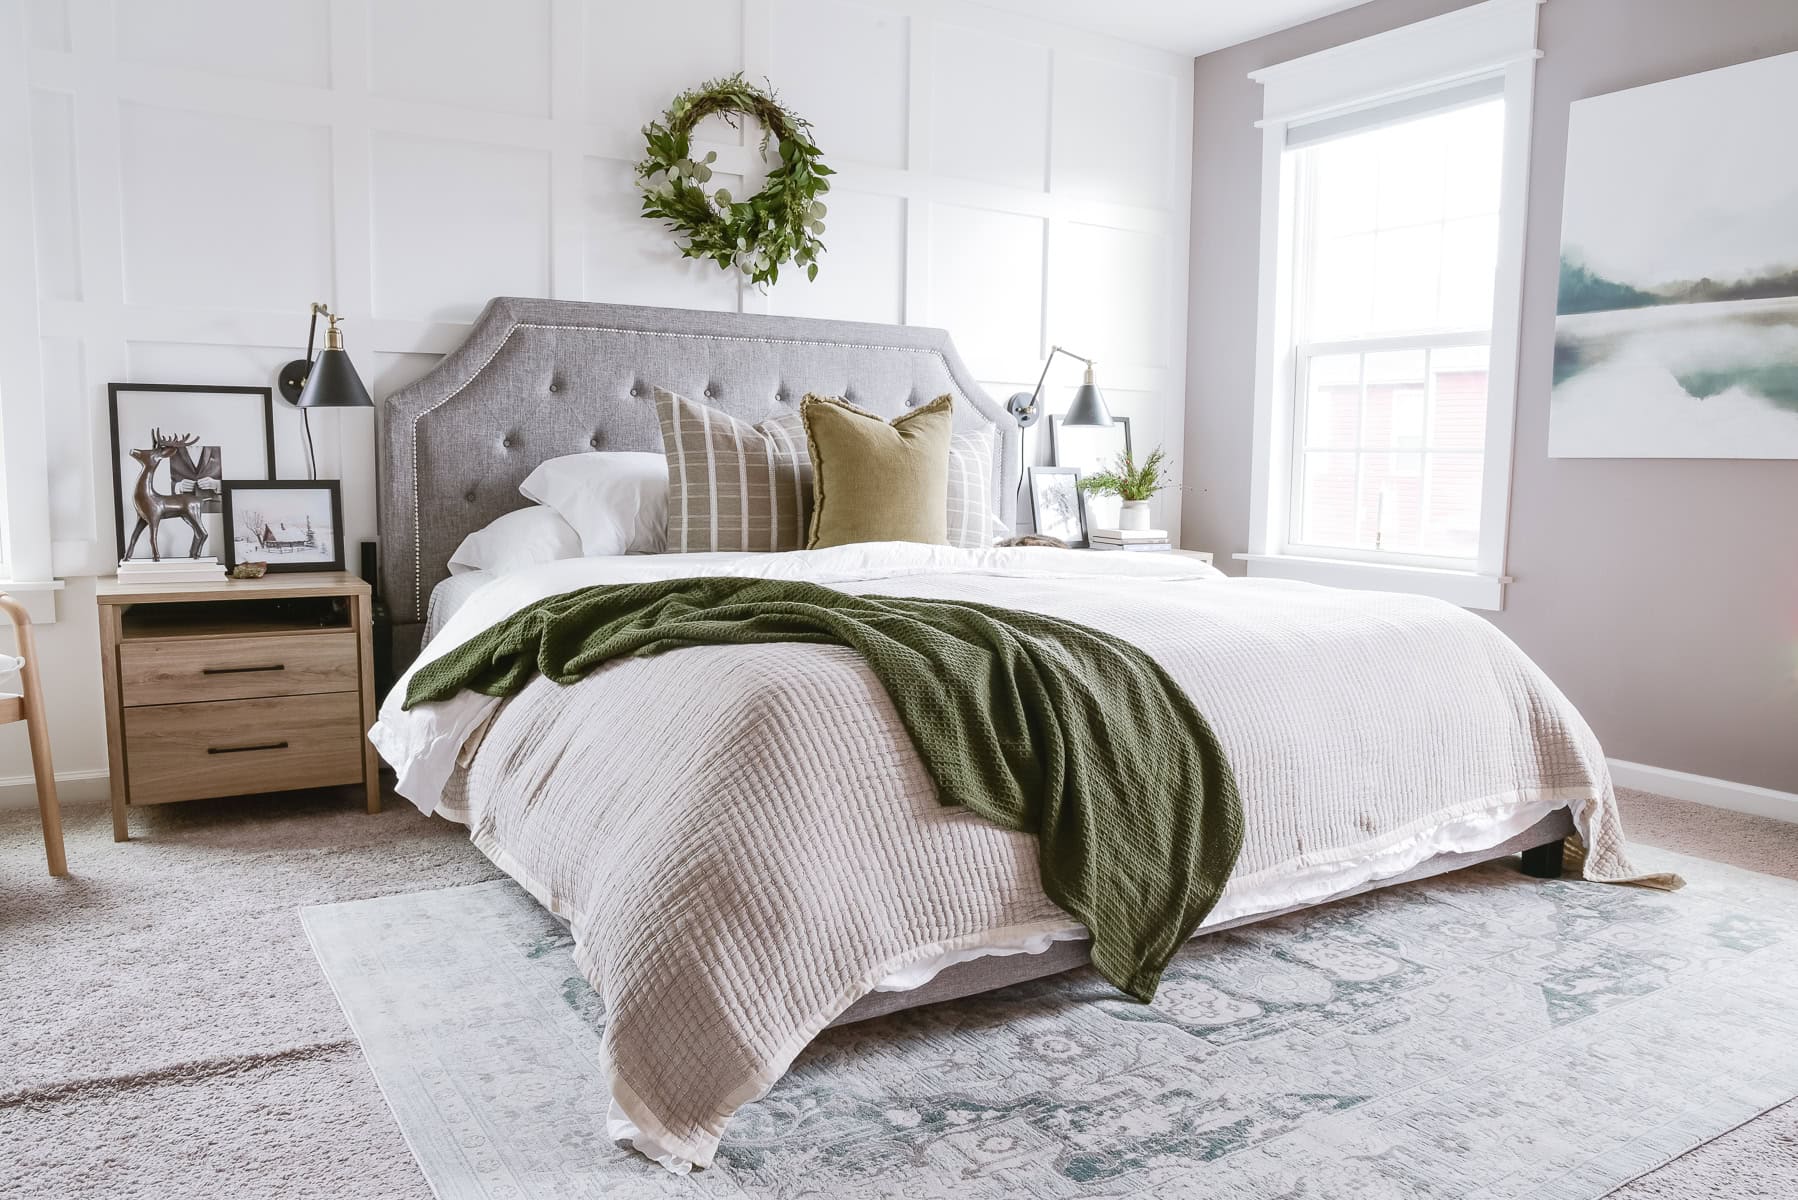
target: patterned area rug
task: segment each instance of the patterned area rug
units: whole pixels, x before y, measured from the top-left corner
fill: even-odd
[[[1798,1093],[1798,883],[1647,850],[1641,857],[1688,877],[1679,894],[1524,877],[1502,862],[1385,891],[1198,941],[1177,959],[1152,1007],[1123,1000],[1087,970],[827,1032],[768,1096],[739,1113],[711,1170],[679,1179],[605,1139],[606,1088],[595,1054],[605,1014],[572,965],[565,929],[508,881],[312,908],[303,914],[314,945],[403,1131],[439,1197],[833,1197],[985,1198],[1196,1196],[1235,1200],[1528,1197],[1591,1200]]]

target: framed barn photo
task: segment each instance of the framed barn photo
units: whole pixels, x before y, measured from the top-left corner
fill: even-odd
[[[249,561],[266,563],[268,572],[345,570],[344,540],[339,481],[257,481],[227,480],[222,486],[225,559],[227,569]]]
[[[276,474],[271,389],[266,387],[111,383],[108,388],[116,542],[120,561],[222,556],[225,538],[219,491],[226,476],[241,480],[272,480]]]

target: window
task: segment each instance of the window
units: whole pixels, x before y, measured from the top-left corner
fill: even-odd
[[[1473,607],[1501,607],[1515,386],[1529,124],[1535,53],[1536,0],[1489,0],[1456,12],[1256,73],[1265,90],[1261,308],[1250,572],[1344,585],[1427,592]]]
[[[1301,299],[1294,323],[1294,488],[1283,545],[1286,551],[1469,566],[1478,556],[1492,305],[1497,249],[1504,116],[1502,100],[1488,99],[1286,151],[1294,156],[1295,220],[1292,294]]]

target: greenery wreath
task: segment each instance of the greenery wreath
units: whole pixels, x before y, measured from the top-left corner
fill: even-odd
[[[776,283],[780,267],[789,262],[806,268],[808,280],[817,278],[827,206],[818,198],[830,188],[827,176],[832,174],[809,135],[810,123],[780,107],[771,91],[755,87],[738,74],[708,82],[677,97],[658,121],[645,126],[646,155],[634,168],[643,198],[642,216],[661,219],[677,236],[683,257],[714,260],[722,269],[736,268],[760,286]],[[764,128],[760,148],[765,161],[771,140],[778,142],[780,159],[760,191],[746,199],[735,199],[722,187],[708,195],[703,186],[711,177],[716,151],[694,160],[690,135],[699,122],[715,114],[735,126],[741,117],[753,118]]]

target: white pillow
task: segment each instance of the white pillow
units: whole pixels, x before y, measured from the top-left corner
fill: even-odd
[[[577,533],[584,556],[607,556],[631,553],[661,553],[666,543],[668,472],[665,456],[659,452],[589,452],[549,459],[538,466],[519,487],[522,495],[557,512]]]
[[[452,576],[480,570],[507,572],[558,559],[581,557],[581,541],[573,527],[553,510],[539,506],[533,506],[505,514],[464,539],[447,564]]]

